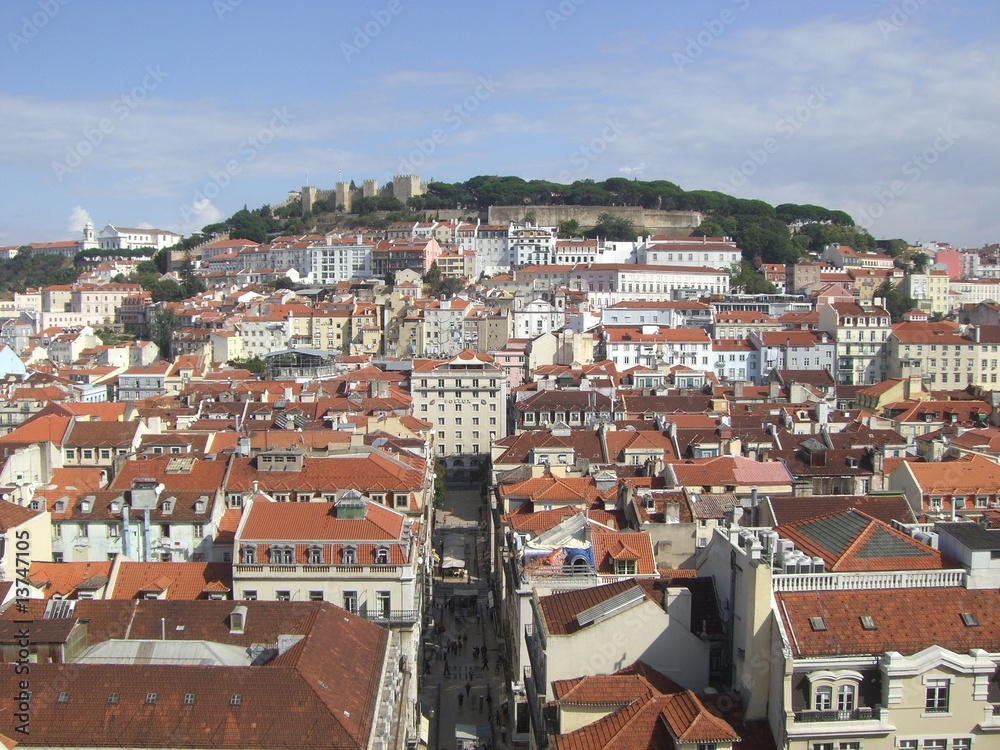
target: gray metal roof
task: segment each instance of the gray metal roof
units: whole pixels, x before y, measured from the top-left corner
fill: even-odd
[[[799,525],[799,531],[817,544],[837,555],[841,555],[847,548],[868,525],[869,520],[861,515],[849,512],[805,523]]]
[[[895,536],[883,528],[877,527],[873,532],[871,537],[857,553],[857,557],[862,558],[924,557],[932,554],[929,548],[924,547],[917,542],[903,539]]]
[[[585,626],[610,615],[643,600],[645,596],[643,589],[636,585],[631,588],[612,597],[579,613],[576,618],[580,626]]]
[[[987,529],[974,522],[949,522],[936,524],[936,528],[940,529],[967,547],[974,550],[1000,550],[1000,529]]]

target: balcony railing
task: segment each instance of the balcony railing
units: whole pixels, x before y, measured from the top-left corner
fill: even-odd
[[[876,707],[860,707],[849,711],[827,710],[813,710],[794,712],[794,722],[828,722],[851,721],[879,720],[881,715],[880,708]]]
[[[372,611],[366,612],[361,615],[367,620],[381,624],[396,625],[412,625],[418,620],[419,616],[418,610],[404,610]]]
[[[324,577],[374,577],[397,576],[406,570],[408,566],[387,565],[332,565],[318,564],[314,565],[304,564],[247,564],[242,563],[234,565],[234,572],[238,574],[272,574],[286,576],[290,574],[294,575]]]
[[[819,591],[830,590],[864,590],[932,587],[955,587],[964,585],[966,571],[962,569],[894,572],[868,572],[846,573],[832,572],[804,574],[793,573],[785,574],[774,574],[773,579],[773,592]]]

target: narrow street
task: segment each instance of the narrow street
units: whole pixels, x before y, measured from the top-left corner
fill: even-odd
[[[433,601],[428,603],[422,647],[424,660],[420,686],[422,711],[428,722],[428,747],[437,750],[454,750],[458,748],[505,748],[507,739],[505,706],[501,706],[503,691],[503,670],[499,668],[496,635],[489,609],[485,559],[486,541],[482,515],[484,507],[477,489],[448,489],[444,508],[437,510],[433,539],[435,552],[440,559],[454,565],[460,550],[465,569],[454,567],[442,574],[435,572]]]

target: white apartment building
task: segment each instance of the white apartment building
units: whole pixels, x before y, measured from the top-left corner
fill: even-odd
[[[819,329],[833,337],[837,344],[836,363],[836,376],[839,383],[851,385],[874,384],[887,378],[887,339],[892,331],[890,314],[881,306],[881,300],[876,299],[874,306],[845,301],[821,302],[818,308],[819,316]]]
[[[511,225],[508,232],[507,265],[521,267],[533,265],[548,265],[553,263],[556,249],[557,231],[555,227],[521,226]]]
[[[307,273],[311,275],[311,282],[318,285],[334,285],[341,281],[364,280],[372,277],[372,252],[374,245],[369,241],[365,241],[361,235],[354,237],[337,238],[332,236],[327,236],[325,244],[312,246],[307,249],[308,258]]]
[[[411,392],[414,416],[433,424],[434,455],[443,460],[449,477],[461,481],[477,481],[479,469],[487,460],[491,442],[507,434],[507,376],[491,356],[466,350],[447,360],[415,360],[411,380]]]
[[[652,324],[672,328],[711,327],[714,321],[714,309],[711,305],[696,301],[653,301],[637,300],[620,302],[604,308],[601,312],[601,323],[608,325],[629,325],[634,326]]]
[[[561,329],[565,325],[566,319],[565,310],[543,299],[534,299],[520,308],[514,309],[511,314],[513,332],[511,338],[527,339]]]
[[[742,258],[742,250],[728,238],[684,238],[648,237],[640,243],[638,255],[641,263],[650,265],[687,266],[727,270],[740,262]]]
[[[291,334],[290,325],[288,320],[274,316],[267,316],[253,317],[249,316],[243,318],[238,327],[238,331],[242,342],[243,356],[248,358],[259,357],[263,358],[272,351],[284,349],[288,347]]]
[[[655,369],[660,367],[686,366],[701,372],[713,369],[713,343],[705,329],[671,329],[649,324],[641,326],[604,326],[598,346],[597,358],[611,360],[620,371],[639,365]]]

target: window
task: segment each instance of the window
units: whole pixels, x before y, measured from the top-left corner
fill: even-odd
[[[60,692],[58,697],[57,702],[62,703],[67,703],[69,700],[69,692]]]
[[[193,538],[200,539],[204,537],[204,524],[193,524]]]
[[[317,546],[309,548],[308,559],[309,564],[317,565],[323,563],[322,556],[322,548]]]
[[[93,449],[85,449],[87,448],[81,450],[82,460],[93,460]]]
[[[967,738],[954,738],[952,741],[952,750],[971,750],[971,738],[965,737]]]
[[[810,750],[834,750],[834,742],[818,742],[814,743],[810,746]]]
[[[195,702],[195,694],[191,693],[187,693],[184,698],[183,705],[193,705]]]
[[[386,619],[389,619],[391,611],[391,592],[387,591],[376,591],[376,610],[378,615]]]
[[[949,679],[928,679],[926,685],[926,691],[925,710],[928,712],[945,712],[948,710],[949,688]]]
[[[276,601],[290,601],[290,590],[276,590]]]
[[[343,609],[355,614],[357,613],[358,603],[356,591],[345,591],[343,594]]]
[[[317,591],[309,591],[309,601],[324,601],[324,592],[321,590]]]
[[[818,711],[827,711],[832,709],[832,687],[826,686],[816,688],[814,696],[814,709]]]
[[[387,549],[383,548],[380,548],[375,550],[375,564],[380,565],[389,565],[389,553]]]
[[[170,538],[170,526],[167,524],[163,524],[160,528],[161,534],[161,538]]]
[[[865,615],[860,617],[861,624],[864,630],[876,630],[876,625],[873,617]]]
[[[947,739],[927,739],[923,741],[923,746],[924,750],[947,750]]]
[[[258,597],[256,590],[245,590],[243,597],[244,600],[252,601],[256,601]]]
[[[356,565],[356,550],[352,547],[345,547],[342,551],[342,564],[347,565]]]
[[[963,624],[967,627],[978,627],[979,623],[974,613],[966,612],[962,612],[961,617]]]
[[[852,685],[841,685],[837,691],[837,710],[841,712],[846,712],[853,711],[855,707],[855,687]]]
[[[113,692],[109,694],[107,702],[113,705],[119,703],[120,697],[118,692]]]
[[[899,750],[917,750],[918,746],[918,740],[914,739],[909,739],[905,740],[898,740],[898,746]]]
[[[157,703],[157,693],[153,692],[148,692],[146,698],[146,704],[152,705]]]
[[[235,694],[231,697],[230,706],[237,706],[241,705],[241,694]]]
[[[636,560],[617,560],[615,564],[615,575],[636,575]]]

